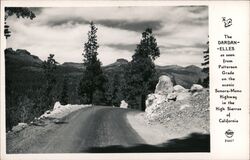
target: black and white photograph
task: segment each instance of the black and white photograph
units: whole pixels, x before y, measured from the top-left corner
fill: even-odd
[[[209,44],[208,5],[177,5],[175,6],[128,6],[52,7],[22,7],[8,6],[4,7],[4,39],[7,43],[4,50],[5,64],[5,112],[6,154],[63,153],[184,153],[189,152],[210,153],[210,127]]]

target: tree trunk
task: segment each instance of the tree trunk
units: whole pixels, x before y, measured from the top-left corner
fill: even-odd
[[[89,103],[92,104],[93,102],[93,92],[91,92],[89,96]]]
[[[141,95],[141,110],[144,111],[145,111],[146,105],[145,104],[146,96],[145,95]]]

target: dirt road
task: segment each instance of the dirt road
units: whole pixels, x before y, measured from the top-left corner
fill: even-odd
[[[67,119],[67,123],[61,125],[56,134],[50,135],[48,144],[40,148],[35,146],[32,150],[32,152],[53,153],[72,153],[84,152],[89,149],[95,147],[103,147],[116,145],[127,146],[133,146],[144,142],[140,137],[131,127],[127,122],[126,117],[127,112],[136,112],[128,109],[115,108],[107,107],[95,106],[90,108],[85,108],[76,112],[74,115]]]
[[[153,126],[150,127],[144,124],[139,125],[145,125],[142,130],[144,134],[138,135],[136,131],[131,126],[127,119],[127,115],[133,116],[141,111],[136,110],[98,106],[94,106],[92,107],[87,107],[72,113],[64,119],[66,123],[58,124],[50,123],[44,127],[31,126],[18,133],[9,134],[7,137],[7,153],[70,153],[99,152],[113,153],[128,152],[209,152],[210,148],[210,135],[194,133],[186,137],[179,139],[172,139],[157,145],[153,145],[144,141],[145,137],[160,137],[160,132],[154,129]]]

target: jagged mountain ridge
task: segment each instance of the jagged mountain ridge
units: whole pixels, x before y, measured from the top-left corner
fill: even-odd
[[[172,65],[160,66],[156,65],[156,69],[159,76],[165,74],[175,78],[176,83],[188,88],[194,83],[195,83],[199,80],[197,79],[204,79],[207,75],[206,73],[202,72],[202,68],[198,67],[199,66],[192,65],[185,67],[180,66],[176,65]],[[6,67],[21,71],[24,70],[34,72],[42,71],[42,63],[43,61],[39,59],[40,58],[23,49],[18,49],[15,51],[11,48],[9,48],[5,50],[6,65],[8,63],[12,64]],[[65,63],[58,65],[58,69],[61,74],[69,75],[73,76],[77,79],[83,72],[81,71],[85,68],[84,67],[82,63],[66,62]],[[130,62],[129,61],[121,58],[122,59],[117,59],[117,61],[111,64],[104,66],[103,67],[104,72],[111,72],[122,71],[120,66],[126,65]]]

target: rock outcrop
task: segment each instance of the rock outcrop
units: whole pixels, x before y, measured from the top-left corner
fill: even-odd
[[[159,113],[157,110],[157,108],[161,107],[164,103],[166,107],[166,104],[173,102],[183,100],[190,98],[191,94],[188,90],[183,87],[179,85],[173,86],[173,84],[168,76],[167,76],[164,75],[159,78],[159,81],[156,87],[155,92],[154,94],[149,94],[147,99],[146,102],[146,109],[147,117],[150,119],[154,119]]]
[[[160,77],[154,93],[148,95],[146,102],[146,108],[145,113],[146,117],[149,122],[159,122],[171,126],[176,130],[172,132],[178,131],[182,132],[196,131],[206,133],[210,132],[209,131],[209,90],[203,88],[201,85],[195,84],[190,88],[192,89],[187,89],[179,85],[174,86],[169,77],[164,75]]]

